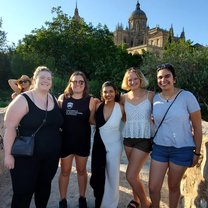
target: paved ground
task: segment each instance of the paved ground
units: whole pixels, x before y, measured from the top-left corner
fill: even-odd
[[[123,154],[121,162],[120,171],[120,197],[119,208],[125,208],[130,200],[132,199],[131,189],[126,181],[125,176],[126,167],[127,163],[126,159],[125,154]],[[7,171],[2,175],[0,175],[0,208],[9,208],[12,194],[11,182],[10,177],[8,171]],[[74,167],[73,167],[68,194],[68,200],[70,204],[70,208],[77,208],[78,206],[78,189],[76,177],[76,172]],[[58,208],[59,195],[58,188],[58,177],[60,169],[61,168],[59,168],[55,177],[52,184],[52,191],[50,199],[48,204],[48,208]],[[148,193],[147,187],[148,179],[149,160],[143,169],[141,175],[143,182],[144,182],[147,193]],[[94,206],[94,199],[93,195],[92,190],[89,184],[88,183],[87,192],[87,196],[88,206],[89,208],[93,208]],[[167,205],[167,188],[163,187],[161,207],[165,208],[169,207]],[[88,166],[88,175],[90,178],[90,159],[89,157]],[[35,208],[34,203],[32,200],[31,208]]]

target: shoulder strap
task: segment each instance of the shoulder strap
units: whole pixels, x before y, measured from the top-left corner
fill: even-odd
[[[54,103],[54,105],[57,107],[59,107],[56,97],[52,94],[51,95],[53,99]]]
[[[183,90],[180,90],[176,96],[175,97],[173,101],[168,108],[163,117],[153,137],[154,140],[154,136],[155,137],[157,133],[165,118],[169,110],[175,101],[178,96]]]

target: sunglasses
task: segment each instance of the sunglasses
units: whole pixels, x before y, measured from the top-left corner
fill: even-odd
[[[20,80],[19,83],[20,84],[26,83],[30,81],[28,80]]]
[[[76,85],[78,84],[82,85],[86,82],[82,80],[77,81],[77,80],[73,81],[69,81],[72,83]]]
[[[164,64],[157,65],[157,71],[164,69],[173,69],[173,65],[172,65],[168,63]]]

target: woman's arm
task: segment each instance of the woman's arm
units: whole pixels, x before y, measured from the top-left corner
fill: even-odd
[[[16,128],[18,127],[19,123],[23,117],[28,111],[28,107],[26,99],[21,95],[20,94],[17,98],[10,103],[6,111],[6,113],[4,119],[4,130],[5,128],[4,135],[4,152],[5,150],[4,161],[5,167],[9,169],[13,169],[14,167],[14,158],[11,154],[11,149],[15,139],[16,135]]]
[[[61,94],[58,98],[58,104],[60,108],[62,108],[62,104],[64,99],[64,94]]]
[[[18,81],[14,79],[10,79],[9,78],[8,83],[13,91],[19,94],[21,90],[19,88],[17,82]]]
[[[92,97],[91,96],[89,106],[90,112],[90,116],[89,120],[90,124],[95,125],[95,117],[96,105],[97,99],[96,99]]]
[[[194,141],[196,146],[195,148],[195,152],[196,154],[200,154],[201,149],[202,137],[202,131],[201,116],[201,112],[199,111],[195,111],[197,112],[190,113],[190,119],[192,123],[193,131]],[[193,166],[196,165],[198,160],[199,156],[195,155],[194,156]]]

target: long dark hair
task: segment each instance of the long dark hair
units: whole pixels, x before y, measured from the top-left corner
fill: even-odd
[[[104,101],[103,97],[102,96],[102,92],[104,87],[112,87],[114,89],[115,93],[115,102],[119,102],[120,98],[120,93],[119,93],[117,88],[114,84],[114,83],[110,81],[105,81],[107,82],[104,82],[101,88],[101,100]]]

